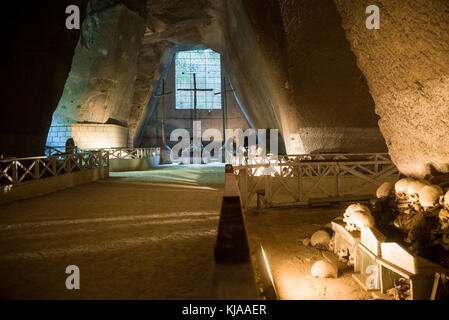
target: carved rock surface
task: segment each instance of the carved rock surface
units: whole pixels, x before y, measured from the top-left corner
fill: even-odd
[[[342,24],[353,51],[357,58],[357,64],[367,79],[371,94],[375,102],[375,111],[380,116],[379,127],[385,139],[392,159],[403,174],[417,178],[422,178],[430,172],[430,164],[443,173],[449,171],[449,60],[449,2],[445,0],[416,1],[412,0],[381,0],[373,2],[362,0],[334,0],[342,19]],[[380,30],[368,30],[365,25],[365,20],[368,16],[365,12],[366,6],[376,4],[380,10]]]

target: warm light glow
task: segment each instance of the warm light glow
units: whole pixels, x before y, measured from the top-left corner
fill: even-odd
[[[265,252],[261,244],[261,249],[265,263],[270,279],[273,286],[274,288],[274,282],[271,272],[269,265],[268,260],[266,256]]]
[[[262,254],[259,253],[258,258],[258,264],[260,268],[261,280],[262,287],[264,294],[267,299],[278,299],[278,296],[271,270],[267,256],[263,248],[262,244],[260,244],[260,251]],[[265,270],[263,269],[265,266]]]

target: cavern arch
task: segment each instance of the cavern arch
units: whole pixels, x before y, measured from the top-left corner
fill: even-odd
[[[105,123],[112,120],[126,125],[134,145],[140,146],[142,133],[157,105],[157,100],[151,97],[160,89],[161,79],[165,77],[175,52],[197,47],[211,48],[222,54],[225,67],[238,97],[251,125],[258,129],[269,128],[279,130],[285,143],[281,142],[281,153],[330,152],[377,152],[385,149],[383,140],[379,133],[371,99],[363,76],[356,66],[355,59],[344,36],[337,11],[331,2],[324,3],[322,10],[312,10],[306,7],[289,8],[287,4],[270,1],[261,6],[255,2],[215,2],[206,3],[195,2],[187,10],[177,2],[149,3],[146,8],[147,15],[143,17],[123,4],[94,11],[86,18],[64,94],[55,113],[56,121],[61,114],[75,122],[92,122]],[[319,27],[324,31],[315,41],[310,41],[306,36],[314,25],[298,24],[291,28],[291,19],[303,19],[299,17],[290,17],[285,13],[297,10],[313,21],[323,21]],[[266,10],[273,12],[268,21],[263,14]],[[330,44],[322,44],[329,35],[334,41]],[[115,33],[103,38],[102,33],[110,34],[112,29]],[[343,61],[337,66],[333,59]],[[120,59],[119,55],[126,55],[126,59]],[[297,56],[299,47],[302,55]],[[134,76],[134,83],[128,81]],[[86,83],[77,83],[81,79]],[[103,111],[107,103],[107,112]],[[336,112],[328,112],[329,108]]]
[[[404,1],[377,1],[381,29],[369,29],[366,21],[372,2],[365,0],[91,0],[46,2],[42,0],[23,11],[19,4],[6,18],[6,44],[1,61],[6,65],[3,89],[5,98],[0,119],[0,285],[0,297],[12,298],[231,299],[279,298],[284,299],[428,299],[449,262],[448,101],[448,5],[446,0]],[[206,163],[160,163],[163,138],[178,128],[194,130],[192,114],[197,114],[205,129],[226,127],[232,128],[279,129],[281,156],[247,158],[224,165],[209,154]],[[189,88],[190,80],[209,77],[195,73],[214,59],[214,88],[204,81],[199,88],[222,96],[213,107],[192,108],[197,86]],[[74,3],[81,9],[82,30],[65,28],[66,6]],[[82,292],[63,279],[72,266],[82,268]],[[177,88],[194,93],[184,106],[178,107]],[[201,61],[184,63],[185,70],[177,66],[179,56]],[[187,73],[187,81],[178,86],[178,71]],[[369,282],[371,266],[383,272],[373,274],[378,281]],[[336,258],[348,267],[340,270]]]
[[[74,55],[66,54],[66,61],[75,57],[71,64],[72,72],[68,78],[55,114],[71,121],[117,122],[129,128],[131,142],[143,125],[152,105],[149,97],[156,92],[174,54],[177,50],[199,46],[208,47],[221,53],[234,89],[252,124],[257,128],[278,128],[284,140],[287,153],[320,152],[373,152],[385,150],[385,143],[395,163],[404,173],[422,177],[432,163],[438,170],[446,171],[447,150],[445,133],[433,135],[431,128],[438,125],[444,133],[447,107],[446,90],[447,60],[445,34],[443,30],[447,29],[447,4],[443,1],[431,1],[429,5],[416,6],[410,1],[382,3],[384,29],[367,30],[362,22],[366,15],[354,15],[365,7],[366,2],[324,1],[313,5],[307,1],[273,1],[193,1],[188,3],[177,1],[154,1],[150,2],[128,1],[91,1],[83,25]],[[31,155],[39,153],[47,137],[38,129],[49,127],[53,103],[40,109],[42,114],[30,110],[29,114],[37,114],[29,124],[22,126],[9,122],[2,126],[5,154]],[[390,18],[389,13],[400,12],[417,18],[410,22]],[[434,16],[432,26],[424,35],[417,31],[428,25],[420,16]],[[95,105],[108,104],[107,112],[98,112]],[[416,109],[421,104],[436,110],[429,113],[426,108]],[[272,13],[268,18],[263,14],[267,9]],[[413,57],[418,57],[419,62],[411,64]],[[19,101],[12,99],[9,104],[14,105]],[[394,65],[394,73],[386,65]],[[11,136],[11,132],[17,132],[20,136]],[[320,31],[310,38],[313,30]],[[378,120],[383,134],[377,129]],[[6,118],[16,119],[13,113]]]

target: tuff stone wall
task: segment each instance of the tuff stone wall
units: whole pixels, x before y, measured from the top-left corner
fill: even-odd
[[[65,85],[64,91],[55,114],[61,122],[85,122],[104,123],[108,122],[126,124],[130,115],[134,88],[134,83],[137,72],[137,59],[144,31],[144,20],[136,12],[132,11],[122,4],[117,4],[90,13],[84,22],[82,28],[82,33],[75,52],[70,73]]]
[[[82,149],[114,148],[127,147],[128,141],[128,128],[116,125],[94,124],[73,124],[71,127],[72,137],[76,146]]]
[[[51,126],[48,133],[46,142],[46,146],[55,147],[61,147],[66,145],[67,140],[71,138],[72,136],[72,132],[71,125],[54,125],[56,126]]]
[[[379,125],[382,133],[386,140],[391,157],[402,173],[420,178],[429,173],[431,164],[444,173],[449,171],[449,17],[449,2],[445,0],[416,1],[412,0],[379,0],[374,2],[380,9],[380,30],[368,30],[365,26],[365,8],[373,2],[366,0],[334,0],[342,19],[342,24],[353,51],[357,57],[357,64],[366,77],[371,94],[375,102],[375,111],[380,117]]]
[[[335,4],[330,0],[311,1],[307,0],[279,0],[285,35],[287,50],[290,102],[294,108],[288,114],[291,130],[298,133],[302,144],[296,152],[304,152],[308,153],[321,151],[342,152],[381,152],[386,151],[386,146],[377,124],[378,118],[374,111],[374,102],[371,96],[364,76],[357,66],[356,59],[345,36],[345,32],[341,26],[341,20]]]
[[[165,99],[165,131],[166,143],[171,147],[179,141],[170,142],[170,134],[174,129],[183,128],[191,130],[193,114],[193,110],[176,109],[176,101],[175,94],[170,94]],[[147,147],[160,146],[162,137],[161,132],[161,101],[160,99],[156,109],[153,113],[151,120],[146,128],[142,142],[142,147]],[[241,129],[246,130],[250,127],[237,102],[232,92],[227,92],[227,123],[228,129]],[[207,110],[197,109],[197,120],[201,120],[202,132],[208,129],[214,128],[222,132],[223,123],[222,120],[222,109]],[[173,59],[168,72],[165,84],[166,91],[174,92],[175,84],[175,59]],[[222,69],[222,73],[226,75],[226,70]]]

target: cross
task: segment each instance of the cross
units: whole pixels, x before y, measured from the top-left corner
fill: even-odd
[[[172,94],[174,93],[172,92],[165,92],[165,82],[163,78],[162,81],[162,90],[161,94],[153,96],[157,98],[162,98],[161,111],[161,121],[162,137],[162,142],[161,149],[164,148],[164,150],[166,145],[165,138],[165,96]]]
[[[194,93],[194,117],[193,121],[196,121],[197,113],[197,92],[213,91],[213,89],[198,89],[196,83],[196,75],[197,74],[193,73],[193,89],[176,89],[179,91],[193,91]]]
[[[225,131],[227,127],[227,93],[230,92],[234,92],[234,90],[232,89],[226,89],[227,85],[226,84],[226,77],[223,77],[222,90],[223,91],[214,94],[214,95],[218,95],[221,94],[222,96],[223,106],[222,110],[223,116],[223,139],[224,145],[226,145],[225,132]],[[225,163],[225,160],[223,156],[223,160]]]

